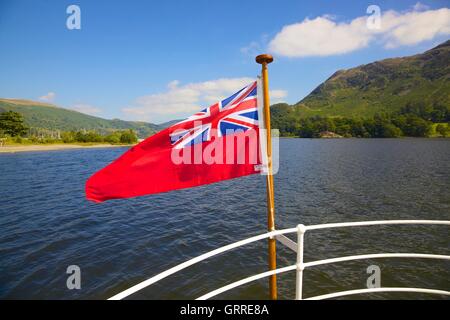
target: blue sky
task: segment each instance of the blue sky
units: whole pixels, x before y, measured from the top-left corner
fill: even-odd
[[[40,100],[107,118],[117,118],[148,121],[157,123],[185,116],[218,98],[229,94],[259,73],[260,67],[253,61],[256,53],[271,52],[276,60],[270,67],[270,79],[273,101],[297,102],[338,69],[348,68],[384,58],[409,55],[425,51],[450,37],[449,1],[351,1],[308,0],[286,1],[226,1],[204,0],[180,1],[18,0],[0,0],[0,97]],[[66,8],[73,3],[81,8],[81,30],[68,30]],[[367,7],[375,3],[381,10],[381,29],[367,31]]]

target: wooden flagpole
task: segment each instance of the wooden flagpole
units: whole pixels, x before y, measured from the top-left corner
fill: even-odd
[[[268,172],[266,177],[267,187],[267,197],[268,219],[267,227],[269,232],[275,230],[275,218],[274,195],[273,170],[272,169],[272,153],[271,132],[270,107],[268,77],[268,69],[267,67],[269,63],[273,62],[273,57],[268,54],[264,54],[256,56],[256,62],[262,65],[262,80],[264,104],[264,116],[267,139]],[[276,240],[272,238],[268,240],[268,258],[269,270],[276,270]],[[277,279],[275,274],[269,277],[269,285],[270,297],[273,301],[277,299]]]

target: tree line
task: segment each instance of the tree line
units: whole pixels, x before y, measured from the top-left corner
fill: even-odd
[[[273,127],[279,129],[281,136],[294,136],[306,138],[315,138],[320,137],[329,132],[345,137],[376,138],[389,138],[405,136],[410,137],[427,137],[432,134],[444,137],[450,136],[450,107],[443,104],[435,104],[431,106],[427,106],[422,103],[408,103],[397,112],[393,113],[380,113],[368,118],[330,117],[317,116],[301,118],[287,108],[281,108],[273,112]]]
[[[27,142],[36,143],[55,143],[59,142],[66,143],[99,143],[122,144],[130,144],[135,143],[139,140],[136,134],[133,130],[119,130],[107,133],[108,134],[101,134],[93,130],[88,131],[84,130],[74,131],[53,131],[45,129],[28,128],[24,121],[22,114],[12,111],[8,111],[6,112],[0,113],[0,138],[6,139],[10,139],[16,143],[23,143]]]
[[[391,138],[404,136],[411,137],[427,137],[431,135],[446,137],[450,135],[450,106],[440,103],[436,103],[432,105],[427,105],[421,102],[413,103],[409,102],[398,111],[393,113],[379,113],[370,118],[330,117],[322,116],[300,117],[287,105],[272,108],[272,126],[279,129],[281,136],[295,136],[305,138],[314,138],[321,137],[326,133],[332,133],[344,137],[375,138]],[[35,143],[53,143],[57,142],[70,143],[97,143],[126,144],[137,143],[138,137],[133,130],[120,130],[101,134],[95,130],[88,131],[84,130],[56,132],[44,129],[28,128],[21,114],[13,111],[0,113],[0,138],[13,138],[15,143],[21,143],[23,139]]]

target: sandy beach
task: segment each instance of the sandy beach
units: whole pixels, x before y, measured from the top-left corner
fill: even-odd
[[[45,151],[62,150],[69,149],[92,148],[102,148],[121,147],[128,146],[126,145],[111,145],[107,144],[89,145],[64,144],[63,144],[51,144],[47,145],[33,145],[11,146],[0,146],[0,153],[7,153],[26,152]]]

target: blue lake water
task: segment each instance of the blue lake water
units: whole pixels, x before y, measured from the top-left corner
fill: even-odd
[[[127,148],[108,148],[10,154],[0,154],[0,299],[105,299],[128,287],[186,260],[223,245],[265,232],[266,224],[265,177],[256,175],[186,190],[98,204],[89,203],[84,197],[84,183],[88,177],[124,152]],[[307,224],[384,219],[450,219],[450,139],[346,139],[338,140],[280,139],[280,172],[275,176],[277,229],[292,227],[299,223]],[[406,252],[450,254],[450,228],[443,226],[376,226],[378,227],[315,231],[306,235],[305,261],[355,254],[387,252]],[[374,264],[381,268],[381,285],[386,286],[411,286],[450,290],[450,262],[431,260],[382,259],[349,262],[312,268],[305,272],[304,297],[340,290],[365,288],[368,266]],[[130,297],[142,299],[192,299],[228,283],[267,270],[266,242],[262,241],[213,258],[187,269],[156,284]],[[263,279],[218,296],[223,299],[234,298],[267,299],[267,280]],[[294,273],[279,275],[279,293],[281,300],[294,298]],[[66,286],[68,265],[78,265],[81,269],[81,290],[68,290]],[[278,266],[295,263],[295,255],[278,245]],[[377,294],[358,298],[430,298],[419,294]]]

